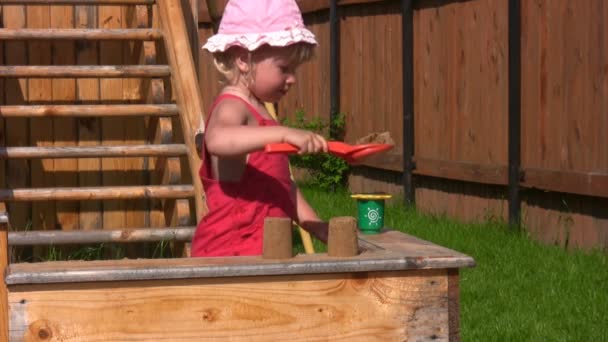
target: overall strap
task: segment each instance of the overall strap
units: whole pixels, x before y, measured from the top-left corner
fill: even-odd
[[[258,112],[254,106],[244,99],[236,95],[227,93],[226,93],[219,95],[215,100],[210,109],[210,116],[213,111],[222,100],[227,99],[235,99],[240,101],[243,102],[256,119],[258,123],[259,124],[260,124],[265,120],[267,120]]]

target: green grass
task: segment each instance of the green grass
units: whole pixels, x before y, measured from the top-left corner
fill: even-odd
[[[557,246],[548,246],[532,240],[523,233],[511,231],[502,222],[489,222],[477,224],[464,224],[442,217],[423,215],[396,202],[385,209],[385,224],[393,228],[466,254],[473,257],[478,265],[474,268],[461,269],[460,297],[461,301],[461,336],[463,341],[608,341],[608,255],[598,252],[567,251]],[[327,193],[311,187],[301,186],[302,192],[323,219],[338,216],[356,216],[356,204],[345,191]]]

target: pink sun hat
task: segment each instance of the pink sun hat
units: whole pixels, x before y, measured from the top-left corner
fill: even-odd
[[[218,33],[208,39],[202,48],[212,52],[222,52],[233,46],[239,46],[248,50],[252,51],[265,44],[278,47],[282,47],[301,42],[317,45],[314,34],[305,27],[301,13],[295,0],[230,0],[226,6],[220,24]]]

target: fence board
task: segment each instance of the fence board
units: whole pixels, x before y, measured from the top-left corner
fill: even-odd
[[[146,219],[148,201],[143,200],[139,201],[127,201],[125,204],[125,227],[145,227],[148,220]],[[145,118],[141,117],[124,118],[125,130],[125,143],[129,145],[134,144],[146,144],[145,133]],[[147,24],[147,10],[146,6],[123,6],[123,28],[145,27]],[[144,157],[124,159],[125,170],[132,170],[136,172],[129,172],[133,176],[124,178],[125,185],[142,185],[146,184],[146,174],[144,168]],[[123,60],[125,64],[142,64],[144,58],[143,41],[123,42]],[[141,88],[143,85],[143,79],[123,79],[123,98],[130,103],[142,103],[143,98]],[[136,246],[127,246],[126,250],[129,257],[137,257],[137,252]]]
[[[126,219],[125,208],[126,204],[124,200],[116,200],[102,202],[103,210],[103,229],[122,228],[126,227]],[[125,123],[124,118],[102,118],[101,123],[102,145],[120,145],[124,144],[125,134]],[[125,170],[125,160],[122,158],[102,158],[101,162],[102,174],[102,185],[126,185],[124,177],[110,171]],[[98,11],[98,24],[100,28],[122,28],[124,20],[121,7],[109,6],[99,6]],[[122,102],[123,98],[123,79],[117,79],[111,80],[103,79],[100,82],[100,100],[104,103],[113,103]],[[123,42],[100,42],[100,64],[119,65],[123,64]]]
[[[53,118],[55,146],[76,146],[78,139],[76,122],[75,118]],[[78,179],[75,174],[78,170],[78,164],[77,159],[62,158],[54,161],[54,169],[57,186],[73,187],[78,185]],[[58,227],[64,230],[72,230],[79,229],[79,207],[77,202],[56,202]],[[55,79],[51,80],[52,88],[52,99],[54,103],[73,103],[76,97],[76,84],[74,79]],[[52,43],[52,65],[75,65],[75,44],[71,41],[58,41]],[[74,6],[51,6],[50,11],[50,28],[74,28]]]
[[[54,159],[39,159],[30,161],[31,169],[30,177],[32,187],[51,187],[56,185],[54,171]],[[32,204],[32,223],[33,229],[52,230],[56,228],[56,207],[54,202],[40,202]],[[53,118],[37,118],[30,121],[30,144],[36,146],[52,146],[54,138],[53,133]],[[50,79],[39,78],[41,79],[29,79],[28,84],[29,103],[46,103],[52,100],[52,83]],[[51,43],[43,41],[28,42],[28,61],[30,65],[52,65],[52,58]],[[46,5],[36,5],[27,7],[27,22],[28,28],[50,28],[50,7]],[[44,253],[44,249],[34,247],[35,254]]]
[[[26,146],[29,142],[29,119],[21,118],[5,118],[5,141],[8,146]],[[7,187],[26,187],[30,185],[29,169],[29,162],[25,160],[9,160],[6,162],[7,168]],[[11,105],[20,105],[26,102],[28,95],[27,79],[5,79],[5,103]],[[22,230],[31,225],[31,205],[27,203],[8,203],[9,218],[12,226],[15,229]],[[26,10],[25,6],[3,6],[3,13],[2,22],[6,28],[13,28],[17,29],[26,27]],[[6,65],[19,65],[25,63],[27,54],[25,42],[5,42],[5,61]]]
[[[402,79],[401,18],[400,5],[397,1],[370,6],[352,6],[341,8],[341,33],[343,41],[340,52],[343,57],[341,63],[341,92],[340,97],[341,111],[347,113],[347,125],[346,140],[352,142],[372,132],[389,131],[397,144],[393,153],[402,153],[402,127],[403,123],[402,110]]]
[[[307,26],[316,37],[319,44],[315,49],[315,57],[310,61],[302,65],[297,69],[296,76],[297,82],[286,96],[278,103],[278,113],[281,118],[287,117],[293,119],[296,111],[304,111],[308,117],[317,117],[321,118],[327,123],[329,119],[329,55],[330,51],[329,38],[328,11],[324,11],[304,16],[305,22]]]
[[[102,215],[102,205],[100,201],[80,201],[79,224],[81,230],[94,230],[103,228]],[[78,182],[81,187],[93,187],[101,185],[101,158],[78,159]],[[101,138],[100,118],[81,118],[77,119],[78,141],[78,146],[98,146]],[[77,100],[82,103],[93,104],[98,103],[100,95],[100,87],[99,78],[85,79],[77,79]],[[99,63],[98,43],[94,41],[87,41],[76,44],[76,57],[78,65],[94,65]],[[98,14],[98,6],[75,6],[75,20],[77,28],[97,28]]]

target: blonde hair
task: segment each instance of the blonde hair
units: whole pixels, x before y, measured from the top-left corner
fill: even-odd
[[[314,55],[314,45],[305,43],[299,43],[283,47],[272,47],[264,45],[254,51],[247,53],[247,57],[250,71],[242,75],[236,64],[236,60],[240,52],[242,52],[242,48],[238,47],[233,47],[223,52],[216,52],[213,54],[214,64],[217,70],[223,76],[223,83],[230,85],[235,85],[241,77],[244,77],[249,85],[253,80],[253,76],[255,72],[255,66],[262,57],[266,57],[270,54],[275,54],[279,51],[286,51],[289,64],[295,65],[299,65],[311,59]]]

